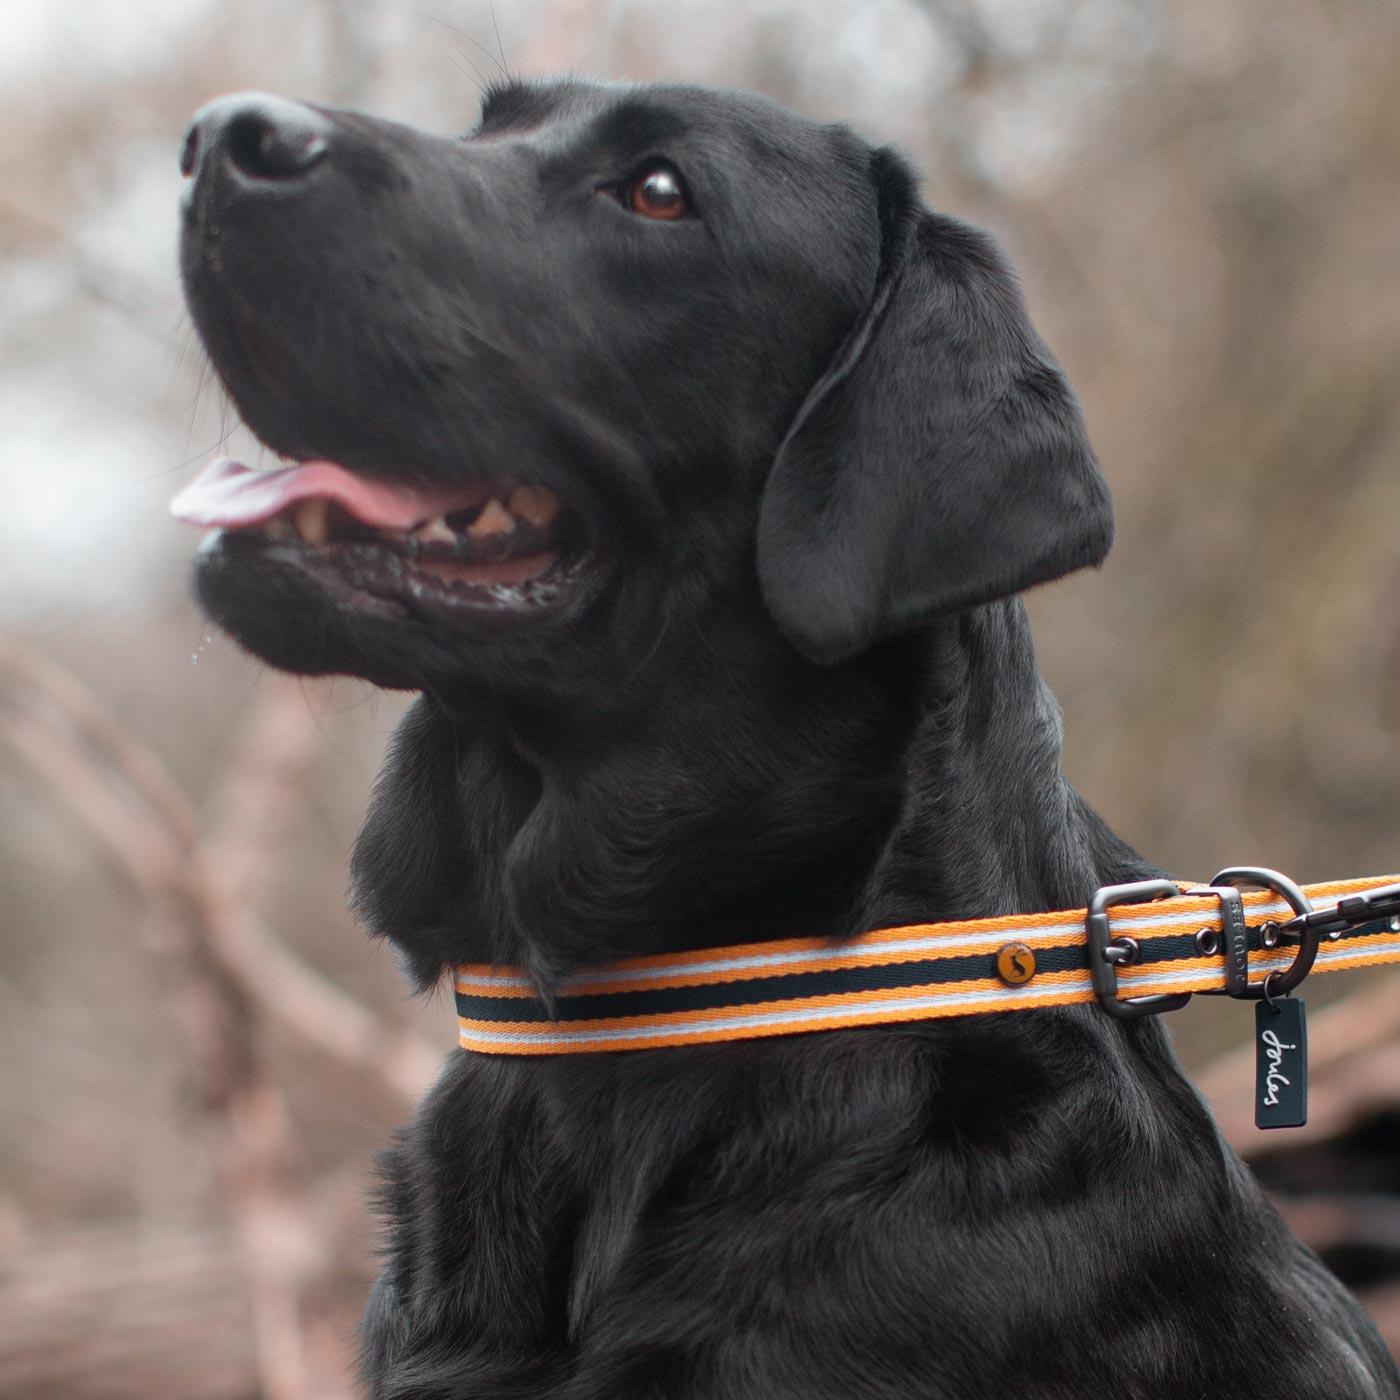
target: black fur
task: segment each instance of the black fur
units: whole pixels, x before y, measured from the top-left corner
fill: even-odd
[[[987,238],[921,206],[900,157],[743,95],[674,87],[609,87],[570,82],[505,86],[460,142],[342,112],[268,106],[289,150],[304,125],[329,151],[305,178],[242,182],[225,158],[250,100],[203,114],[182,255],[190,303],[215,363],[249,424],[280,452],[325,455],[380,477],[503,471],[552,487],[591,521],[599,556],[589,581],[557,616],[523,627],[479,625],[412,608],[372,608],[239,534],[220,535],[201,553],[196,587],[212,616],[274,665],[347,673],[424,691],[398,734],[353,860],[358,911],[426,986],[455,961],[521,962],[544,988],[578,965],[647,952],[1085,904],[1097,885],[1156,873],[1102,824],[1059,773],[1059,713],[1039,678],[1018,590],[1103,558],[1111,535],[1109,503],[1070,390],[1026,319],[1012,276]],[[933,1400],[1212,1400],[1400,1397],[1395,1369],[1357,1305],[1278,1221],[1177,1070],[1159,1026],[1076,1008],[690,1049],[538,1059],[456,1055],[388,1164],[388,1262],[364,1318],[365,1377],[374,1400]],[[695,216],[663,225],[627,211],[616,191],[658,157],[681,172]]]

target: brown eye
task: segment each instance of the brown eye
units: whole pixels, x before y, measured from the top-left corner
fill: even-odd
[[[670,167],[660,166],[646,172],[626,188],[624,202],[631,211],[644,217],[660,220],[674,220],[682,218],[690,211],[685,193],[677,174]]]

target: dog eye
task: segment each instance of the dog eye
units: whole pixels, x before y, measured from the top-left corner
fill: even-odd
[[[690,212],[688,199],[677,172],[667,165],[658,165],[646,170],[623,189],[623,202],[626,208],[643,217],[659,220],[678,220]]]

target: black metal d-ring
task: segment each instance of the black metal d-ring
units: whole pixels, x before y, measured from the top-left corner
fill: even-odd
[[[1288,969],[1271,971],[1260,984],[1250,986],[1236,995],[1243,999],[1259,999],[1285,995],[1302,982],[1311,970],[1318,951],[1319,937],[1317,929],[1303,924],[1299,932],[1299,949]],[[1282,897],[1299,916],[1312,911],[1311,903],[1300,887],[1285,875],[1267,868],[1249,867],[1232,867],[1221,871],[1210,880],[1210,885],[1249,886],[1266,889]]]

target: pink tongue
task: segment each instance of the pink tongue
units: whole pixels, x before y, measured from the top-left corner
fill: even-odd
[[[270,470],[256,470],[234,460],[223,457],[210,463],[195,481],[186,486],[171,500],[170,511],[177,519],[197,526],[246,527],[269,519],[300,500],[323,497],[337,503],[363,523],[382,528],[405,530],[446,511],[476,504],[470,483],[431,491],[367,480],[327,460],[314,460]]]

